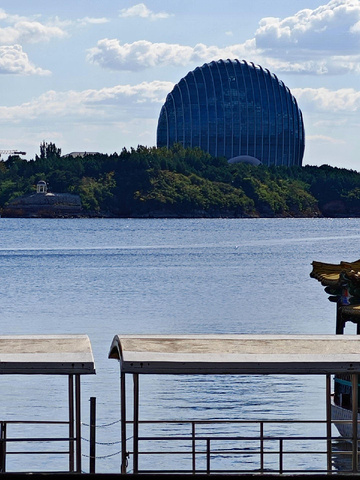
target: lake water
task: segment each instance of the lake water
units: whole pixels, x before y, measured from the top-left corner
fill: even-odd
[[[360,257],[360,219],[73,219],[0,219],[0,288],[1,334],[87,333],[91,339],[98,375],[83,378],[83,421],[88,422],[89,396],[97,397],[97,424],[104,425],[119,420],[119,365],[106,357],[114,334],[158,333],[165,334],[237,333],[311,334],[335,332],[335,305],[329,302],[320,284],[309,277],[312,260],[337,263],[343,260],[354,261]],[[325,418],[324,378],[233,378],[230,382],[223,377],[165,378],[147,377],[141,380],[140,419],[185,418],[232,418],[245,419],[286,417],[304,419]],[[29,419],[66,419],[66,379],[51,379],[44,377],[31,378],[2,377],[1,382],[0,420]],[[116,424],[96,430],[99,443],[98,450],[97,472],[119,472],[120,425]],[[41,460],[12,455],[7,460],[9,470],[42,468]],[[50,469],[66,468],[66,463],[53,457]],[[83,450],[86,455],[88,433],[85,425]],[[84,456],[84,471],[89,467]],[[306,460],[310,466],[318,460]]]

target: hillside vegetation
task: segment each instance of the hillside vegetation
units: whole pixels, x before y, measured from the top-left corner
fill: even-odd
[[[141,147],[129,150],[123,149],[121,153],[88,155],[75,158],[61,156],[61,151],[53,143],[40,145],[40,155],[29,161],[14,156],[5,161],[0,161],[0,209],[17,197],[34,193],[38,180],[44,180],[48,183],[50,191],[58,193],[72,193],[80,195],[85,216],[145,217],[221,217],[360,216],[360,174],[354,171],[327,166],[283,167],[257,167],[247,164],[229,164],[225,158],[213,158],[199,149],[185,149],[178,144],[171,149]]]

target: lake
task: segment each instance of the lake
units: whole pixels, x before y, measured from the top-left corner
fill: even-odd
[[[322,286],[310,276],[312,260],[334,263],[357,260],[360,256],[360,219],[0,219],[0,269],[1,334],[33,334],[86,333],[90,336],[98,375],[83,379],[83,421],[88,422],[89,397],[97,397],[97,424],[106,425],[119,420],[119,365],[106,357],[114,334],[186,334],[219,333],[325,334],[335,332],[335,304],[329,302]],[[324,380],[317,378],[272,378],[247,380],[235,379],[229,384],[222,378],[146,378],[141,383],[140,418],[227,418],[277,418],[280,414],[303,419],[325,418]],[[65,379],[36,378],[36,388],[31,388],[35,379],[23,378],[21,382],[4,375],[1,381],[0,420],[39,418],[51,419],[66,416]],[[119,472],[120,425],[116,423],[96,430],[99,443],[97,450],[97,472]],[[26,461],[14,455],[8,457],[8,470],[38,468],[39,462],[33,467],[28,455]],[[86,455],[88,433],[85,425],[83,450]],[[61,468],[54,457],[51,469]],[[89,467],[84,456],[84,471]],[[354,333],[350,327],[346,333]]]

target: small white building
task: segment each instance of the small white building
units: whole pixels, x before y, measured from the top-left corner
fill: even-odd
[[[37,184],[37,191],[38,195],[40,193],[46,194],[47,192],[47,184],[44,180],[40,180]]]

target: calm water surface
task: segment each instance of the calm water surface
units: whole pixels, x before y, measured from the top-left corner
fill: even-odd
[[[312,260],[337,263],[342,260],[354,261],[360,257],[360,219],[250,219],[138,220],[134,219],[94,220],[0,219],[0,288],[1,334],[85,333],[90,336],[98,374],[83,379],[83,420],[88,422],[89,396],[97,396],[97,423],[102,426],[119,419],[119,368],[116,361],[106,359],[114,334],[158,333],[169,334],[216,333],[255,333],[294,334],[335,333],[335,307],[328,300],[320,284],[309,277]],[[311,419],[324,417],[324,379],[316,377],[288,378],[281,377],[227,378],[147,377],[141,380],[141,419],[186,418],[288,418]],[[34,390],[34,378],[0,378],[0,420],[39,418],[66,419],[66,379],[37,378]],[[98,445],[98,457],[97,468],[99,472],[119,472],[119,444]],[[118,442],[120,434],[119,424],[97,429],[97,440],[103,443]],[[28,469],[39,467],[39,457],[33,466],[30,458],[23,459],[8,456],[8,469]],[[66,468],[66,462],[54,458],[51,469]],[[85,425],[83,450],[86,455],[88,433]],[[315,455],[306,464],[318,461]],[[83,468],[87,472],[87,458]]]

